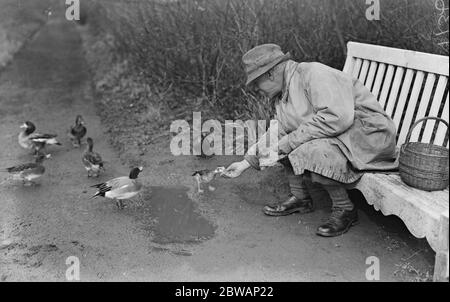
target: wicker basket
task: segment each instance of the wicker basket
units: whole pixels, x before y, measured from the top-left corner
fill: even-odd
[[[415,142],[409,142],[412,131],[419,123],[429,119],[434,119],[444,123],[448,129],[449,125],[445,120],[435,117],[427,117],[417,120],[409,131],[405,143],[401,146],[399,158],[399,170],[402,181],[411,186],[423,190],[429,191],[444,190],[449,184],[449,150],[445,147],[427,143]]]

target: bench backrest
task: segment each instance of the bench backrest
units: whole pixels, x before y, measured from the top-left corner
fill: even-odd
[[[409,130],[415,121],[426,116],[440,117],[449,122],[449,97],[448,93],[449,57],[375,45],[352,42],[347,43],[348,51],[343,71],[360,80],[376,97],[387,113],[391,116],[398,128],[397,137],[399,146],[404,143]],[[410,141],[419,141],[432,143],[449,147],[449,136],[447,127],[442,123],[438,123],[433,120],[428,120],[415,128],[412,133]]]

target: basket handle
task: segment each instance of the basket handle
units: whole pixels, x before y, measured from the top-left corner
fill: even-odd
[[[412,130],[420,123],[424,121],[429,119],[433,119],[439,121],[443,123],[449,128],[449,124],[444,119],[437,117],[425,117],[416,121],[413,125],[408,132],[406,139],[404,144],[407,144],[409,142],[411,134],[412,134]]]

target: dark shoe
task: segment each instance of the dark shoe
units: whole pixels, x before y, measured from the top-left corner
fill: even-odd
[[[350,227],[358,223],[357,211],[355,207],[352,211],[344,210],[333,210],[327,222],[319,227],[316,234],[321,236],[328,237],[332,237],[340,235],[348,231]]]
[[[287,200],[282,203],[278,205],[272,206],[265,206],[263,209],[264,214],[271,216],[283,216],[291,214],[297,212],[304,213],[308,213],[313,211],[313,207],[311,199],[305,199],[303,200],[291,195]]]

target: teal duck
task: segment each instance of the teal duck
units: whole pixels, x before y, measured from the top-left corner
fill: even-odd
[[[201,183],[209,183],[213,180],[214,180],[217,174],[221,174],[225,171],[225,167],[217,167],[216,169],[212,170],[205,169],[196,171],[192,174],[197,182],[198,193],[202,193],[204,192],[201,187]],[[214,188],[210,186],[210,190],[214,190]]]

